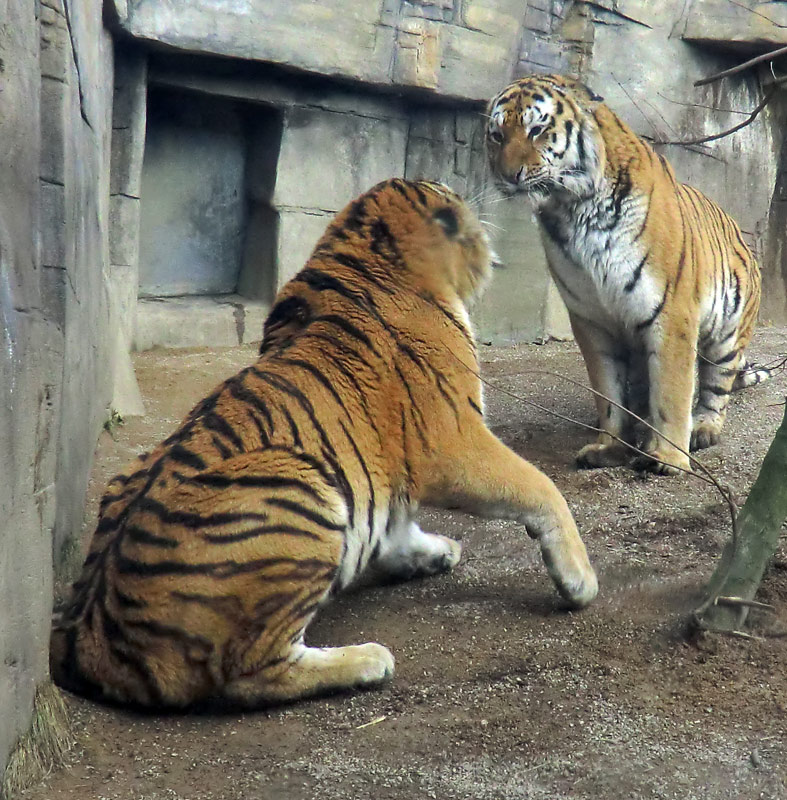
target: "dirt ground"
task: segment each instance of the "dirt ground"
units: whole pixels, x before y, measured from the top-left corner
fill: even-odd
[[[425,509],[422,526],[463,540],[463,560],[453,573],[429,580],[354,590],[325,609],[309,632],[310,644],[335,645],[377,641],[390,647],[398,661],[394,682],[381,689],[308,701],[255,713],[144,715],[108,708],[69,695],[77,740],[64,768],[21,796],[26,800],[181,800],[334,798],[512,800],[520,798],[787,798],[787,637],[744,639],[713,637],[692,643],[684,637],[687,618],[730,530],[715,490],[696,479],[642,477],[625,468],[585,472],[575,470],[572,457],[591,434],[489,387],[486,391],[489,424],[505,442],[546,471],[566,495],[600,578],[599,600],[582,612],[568,613],[553,590],[534,545],[517,525]],[[149,414],[102,436],[90,488],[89,537],[98,498],[106,480],[132,457],[167,435],[199,397],[253,358],[253,346],[225,350],[153,351],[136,356],[136,367]],[[582,361],[574,344],[550,343],[544,346],[482,347],[486,379],[584,423],[594,422],[590,395],[564,381],[535,373],[545,369],[584,380]],[[706,465],[744,499],[782,415],[787,377],[783,372],[770,382],[734,396],[723,443],[701,454]],[[755,634],[787,632],[787,543],[784,539],[760,596],[777,607],[777,615],[752,619]],[[763,363],[787,353],[787,330],[762,328],[749,352]]]

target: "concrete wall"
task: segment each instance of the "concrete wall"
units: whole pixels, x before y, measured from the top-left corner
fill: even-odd
[[[29,725],[36,689],[47,676],[49,622],[52,602],[53,562],[71,535],[81,527],[85,490],[95,442],[110,399],[111,375],[107,342],[111,323],[106,282],[110,108],[112,85],[112,43],[102,27],[100,1],[62,4],[61,0],[10,0],[2,5],[5,16],[0,31],[3,89],[0,93],[0,454],[0,720],[0,776],[14,746]]]
[[[286,110],[272,216],[261,224],[278,225],[278,283],[286,279],[304,260],[331,213],[378,175],[404,174],[444,179],[459,190],[483,186],[483,156],[479,148],[482,103],[514,77],[530,72],[559,71],[583,76],[637,132],[655,143],[684,180],[695,184],[734,215],[763,262],[766,319],[787,320],[781,250],[771,242],[783,227],[770,209],[778,166],[781,116],[770,109],[739,133],[706,145],[686,146],[657,143],[697,138],[732,126],[761,96],[756,72],[697,89],[692,82],[740,59],[735,49],[765,47],[782,40],[784,30],[738,3],[733,11],[725,0],[608,1],[588,3],[565,0],[454,0],[365,3],[343,0],[323,4],[241,0],[226,3],[173,1],[163,4],[140,0],[117,0],[118,27],[141,43],[164,44],[172,52],[243,59],[248,68],[212,68],[209,61],[189,61],[176,80],[203,91],[271,102]],[[484,209],[496,217],[498,248],[509,257],[511,271],[500,274],[476,315],[482,336],[496,341],[566,334],[565,319],[544,272],[544,261],[535,227],[524,203]],[[300,80],[286,79],[278,86],[253,71],[252,62],[279,65],[356,84],[356,89],[297,92]],[[430,96],[448,107],[425,101]],[[369,87],[378,95],[370,102]]]

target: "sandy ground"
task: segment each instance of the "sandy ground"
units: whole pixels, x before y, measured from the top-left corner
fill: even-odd
[[[588,424],[594,417],[590,395],[538,369],[584,379],[584,367],[574,344],[482,349],[485,377],[523,399],[487,388],[488,422],[504,441],[545,470],[566,494],[601,580],[598,602],[581,613],[568,613],[554,592],[534,546],[517,525],[425,509],[422,526],[462,539],[465,556],[453,573],[430,580],[355,590],[324,610],[310,631],[310,643],[339,645],[374,640],[389,646],[397,658],[396,678],[385,688],[244,714],[138,715],[68,696],[77,740],[64,768],[21,796],[27,800],[97,799],[198,800],[225,798],[373,798],[377,800],[563,798],[787,798],[787,638],[742,639],[711,637],[695,643],[684,638],[687,618],[730,530],[715,490],[696,479],[642,477],[625,468],[578,473],[572,456],[591,434],[525,404],[525,397]],[[169,434],[189,408],[215,384],[252,360],[253,346],[228,350],[154,351],[136,356],[136,367],[149,413],[101,437],[90,492],[89,537],[102,485],[132,456]],[[782,415],[787,376],[783,373],[771,381],[734,397],[723,444],[702,453],[703,462],[744,498]],[[787,541],[783,541],[760,595],[778,608],[775,616],[752,618],[755,633],[787,631]],[[764,363],[787,352],[787,330],[762,329],[749,352]]]

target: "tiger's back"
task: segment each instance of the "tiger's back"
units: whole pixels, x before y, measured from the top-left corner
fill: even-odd
[[[747,372],[743,352],[755,325],[760,297],[760,279],[758,266],[733,219],[696,188],[678,182],[668,162],[637,136],[595,93],[576,81],[559,76],[529,76],[504,89],[491,103],[487,142],[494,171],[511,190],[527,192],[536,204],[550,270],[563,297],[594,388],[604,396],[596,400],[603,431],[598,441],[582,449],[577,459],[581,466],[608,466],[628,461],[628,451],[619,440],[629,440],[631,424],[617,405],[631,405],[627,393],[640,376],[648,385],[650,421],[664,436],[652,435],[645,449],[651,457],[639,463],[661,473],[691,468],[685,451],[715,444],[723,424],[730,391],[768,376],[766,371]],[[693,404],[693,375],[699,373],[697,397]]]

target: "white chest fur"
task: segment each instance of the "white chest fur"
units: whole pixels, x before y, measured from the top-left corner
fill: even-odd
[[[639,237],[645,220],[646,200],[629,197],[618,207],[611,201],[595,200],[564,203],[552,198],[538,208],[546,254],[553,277],[569,310],[617,335],[631,336],[643,320],[648,319],[661,299],[661,291],[649,276],[645,267],[646,247]]]

